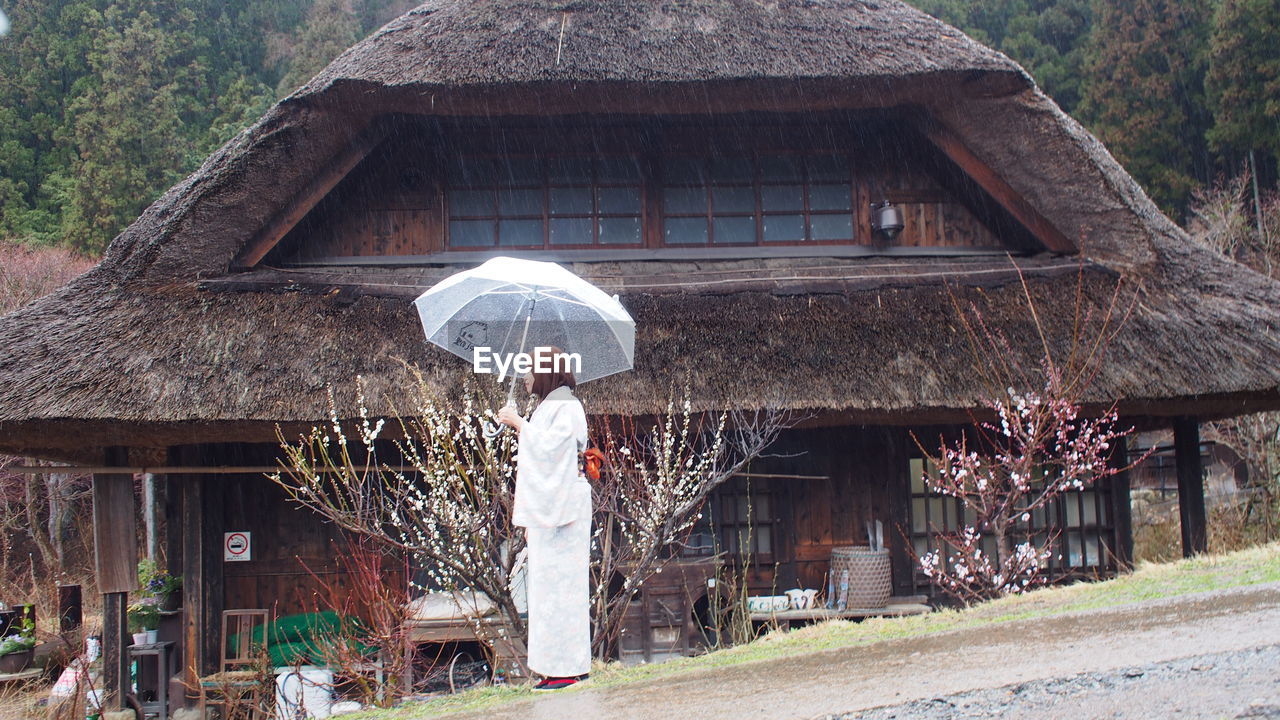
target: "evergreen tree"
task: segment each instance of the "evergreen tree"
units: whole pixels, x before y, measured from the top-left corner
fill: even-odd
[[[1204,93],[1211,0],[1130,0],[1126,2],[1097,2],[1087,64],[1088,79],[1078,114],[1165,211],[1177,218],[1195,186],[1209,177],[1210,164],[1205,137],[1210,121]]]
[[[67,241],[75,248],[94,253],[101,252],[112,237],[181,175],[190,156],[191,144],[184,125],[184,116],[197,110],[191,89],[199,89],[200,69],[194,60],[200,46],[192,30],[196,17],[188,10],[173,12],[165,28],[149,10],[155,3],[141,1],[113,5],[100,15],[89,56],[92,84],[73,101],[75,159],[69,211],[64,217]]]
[[[1237,159],[1256,149],[1261,157],[1256,158],[1263,181],[1274,180],[1276,164],[1280,159],[1280,3],[1276,0],[1223,0],[1215,15],[1211,46],[1207,87],[1215,118],[1209,137],[1220,153]]]
[[[298,35],[288,70],[277,88],[281,96],[287,95],[303,84],[340,54],[359,40],[360,24],[349,0],[315,0]]]

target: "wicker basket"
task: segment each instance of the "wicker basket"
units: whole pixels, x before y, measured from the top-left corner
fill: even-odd
[[[887,549],[873,550],[863,546],[843,546],[832,549],[830,564],[830,587],[834,589],[832,607],[836,606],[840,598],[843,572],[848,571],[848,587],[845,608],[881,608],[887,605],[892,590],[890,557]]]

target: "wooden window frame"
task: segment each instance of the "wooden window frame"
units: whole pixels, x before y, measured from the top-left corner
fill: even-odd
[[[728,480],[710,494],[704,506],[704,519],[694,526],[694,531],[702,530],[711,532],[715,544],[709,553],[680,551],[679,556],[686,558],[695,558],[721,554],[730,561],[743,562],[747,557],[755,565],[771,565],[783,554],[779,550],[781,539],[780,530],[782,523],[779,503],[782,494],[772,483],[755,479],[745,483],[746,477],[736,477]],[[756,504],[761,497],[767,498],[768,507],[765,520],[738,517],[738,499],[745,496],[753,515],[759,512]],[[734,544],[730,542],[733,535],[749,529],[750,547],[749,554],[733,551]],[[770,551],[766,553],[759,550],[760,539],[759,530],[762,526],[769,528],[770,542]],[[734,516],[729,523],[724,520],[726,509]]]
[[[1104,480],[1080,491],[1070,491],[1062,494],[1034,513],[1032,518],[1017,529],[1019,539],[1057,533],[1050,556],[1043,571],[1050,581],[1117,571],[1115,540],[1116,520],[1110,483]],[[933,492],[925,485],[922,492],[916,491],[914,462],[919,461],[927,468],[930,464],[927,459],[915,454],[908,459],[908,489],[905,526],[911,551],[918,554],[921,541],[927,552],[942,548],[939,536],[953,534],[966,519],[963,503],[960,499]],[[947,504],[951,504],[958,527],[938,527],[933,523],[932,510],[939,499],[943,504],[943,523],[947,525]],[[913,581],[916,592],[927,592],[931,586],[913,560]],[[925,511],[922,530],[916,530],[916,500],[922,500]],[[1070,558],[1075,536],[1079,538],[1079,564],[1070,563]],[[1086,518],[1084,496],[1093,494],[1093,518]],[[1087,538],[1096,537],[1098,558],[1089,555]],[[1074,503],[1079,524],[1069,524],[1068,503]]]
[[[467,132],[461,126],[442,135],[443,145],[454,149],[448,155],[489,159],[513,157],[575,157],[634,156],[640,169],[640,243],[600,244],[600,219],[637,216],[628,214],[599,214],[598,187],[632,187],[619,184],[599,185],[593,161],[592,214],[592,243],[551,243],[550,221],[558,217],[576,218],[580,215],[550,215],[548,192],[551,187],[543,161],[543,211],[541,216],[501,216],[496,205],[492,216],[452,216],[450,194],[456,188],[445,179],[439,184],[442,238],[438,246],[450,254],[503,251],[582,251],[654,249],[660,250],[835,247],[873,247],[867,209],[868,191],[856,138],[828,136],[816,141],[804,129],[771,122],[743,128],[690,126],[676,123],[655,131],[630,131],[620,128],[489,128],[454,142],[453,135]],[[689,186],[706,188],[706,213],[665,213],[664,159],[679,156],[701,157],[704,163],[714,156],[749,157],[753,174],[748,182],[731,185],[751,188],[755,204],[752,212],[715,213],[711,193],[717,185],[709,181]],[[762,178],[760,157],[772,155],[796,155],[802,158],[834,154],[847,160],[850,209],[846,212],[811,209],[812,187],[831,183],[813,182],[808,169],[809,160],[803,160],[801,180],[787,184],[801,187],[802,209],[787,211],[764,210],[760,188],[773,185]],[[497,225],[502,220],[539,219],[543,222],[543,244],[503,245]],[[494,225],[494,245],[453,246],[449,226],[454,221],[491,221]],[[708,238],[702,243],[666,243],[667,217],[706,217]],[[800,215],[806,237],[800,240],[766,241],[763,234],[766,217]],[[750,242],[715,242],[715,218],[751,217],[756,235]],[[852,222],[852,238],[813,240],[813,217],[847,215]],[[547,148],[563,147],[574,142],[582,144],[581,132],[591,133],[592,152],[546,152]],[[442,152],[439,169],[442,179],[447,160]],[[500,186],[465,188],[498,191]],[[819,124],[830,135],[836,129]]]
[[[472,158],[478,160],[535,159],[539,161],[540,176],[536,184],[509,184],[493,183],[474,185],[454,185],[446,181],[442,183],[442,199],[444,236],[442,246],[449,252],[544,250],[619,250],[646,248],[644,224],[646,203],[644,161],[638,153],[623,151],[589,153],[577,152],[558,152],[535,154],[527,151],[503,153],[491,152],[460,153],[453,157]],[[641,174],[636,183],[600,182],[597,159],[606,157],[632,157],[641,168]],[[501,194],[505,190],[541,190],[541,214],[503,215],[499,206]],[[586,183],[556,183],[551,180],[548,160],[561,158],[588,159],[591,165],[591,179]],[[639,213],[601,213],[600,208],[599,189],[632,188],[638,189]],[[488,245],[454,246],[451,240],[451,230],[453,222],[490,222],[494,242]],[[492,194],[492,215],[453,215],[451,196],[454,190],[474,192],[488,192]],[[502,244],[500,227],[503,221],[534,221],[541,221],[542,244]],[[600,243],[601,220],[633,218],[640,223],[640,238],[634,243]],[[588,189],[591,197],[591,211],[586,213],[552,213],[551,192],[559,189]],[[552,223],[556,220],[579,220],[590,219],[592,228],[591,243],[552,243]]]

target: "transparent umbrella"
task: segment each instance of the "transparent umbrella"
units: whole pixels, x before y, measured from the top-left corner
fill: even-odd
[[[537,347],[558,347],[580,365],[572,368],[577,382],[586,382],[633,368],[635,327],[632,318],[618,300],[555,263],[496,256],[477,267],[447,277],[414,300],[427,340],[470,362],[498,374],[499,379],[511,379],[508,400],[514,398],[514,359],[521,353],[529,354]]]

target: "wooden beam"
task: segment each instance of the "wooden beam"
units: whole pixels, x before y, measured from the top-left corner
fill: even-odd
[[[127,593],[138,588],[135,504],[132,475],[113,470],[108,464],[94,473],[92,481],[96,572],[99,591],[103,593]]]
[[[1066,254],[1075,254],[1079,249],[997,173],[973,153],[953,132],[933,121],[922,120],[917,123],[932,143],[1025,227],[1050,251]]]
[[[103,669],[107,708],[122,709],[129,689],[127,606],[129,592],[137,589],[137,566],[136,523],[132,475],[117,472],[95,473],[92,478],[96,576],[99,589],[103,594]],[[104,466],[108,469],[127,465],[127,452],[124,448],[112,447],[107,449]]]
[[[103,679],[106,692],[106,708],[113,710],[122,710],[125,706],[125,700],[130,690],[129,660],[127,648],[131,642],[127,624],[127,593],[121,592],[103,593]]]
[[[375,120],[348,145],[344,148],[294,196],[292,200],[242,249],[233,266],[242,269],[255,266],[276,246],[293,227],[381,142],[390,129],[389,123]]]
[[[1174,422],[1175,463],[1178,480],[1178,495],[1184,558],[1207,552],[1207,528],[1203,482],[1203,470],[1201,458],[1198,419],[1180,416]]]
[[[1109,462],[1112,466],[1120,469],[1118,473],[1110,478],[1110,494],[1113,516],[1113,550],[1118,570],[1125,571],[1133,568],[1133,545],[1131,499],[1131,478],[1129,469],[1128,448],[1127,438],[1121,437],[1113,442],[1113,447]]]
[[[174,475],[174,479],[181,487],[181,520],[183,544],[182,562],[184,619],[182,650],[182,672],[189,685],[196,678],[220,670],[221,617],[224,605],[222,554],[221,550],[223,517],[222,484],[194,474]],[[172,450],[171,462],[196,464],[205,461],[199,448],[179,447]]]

